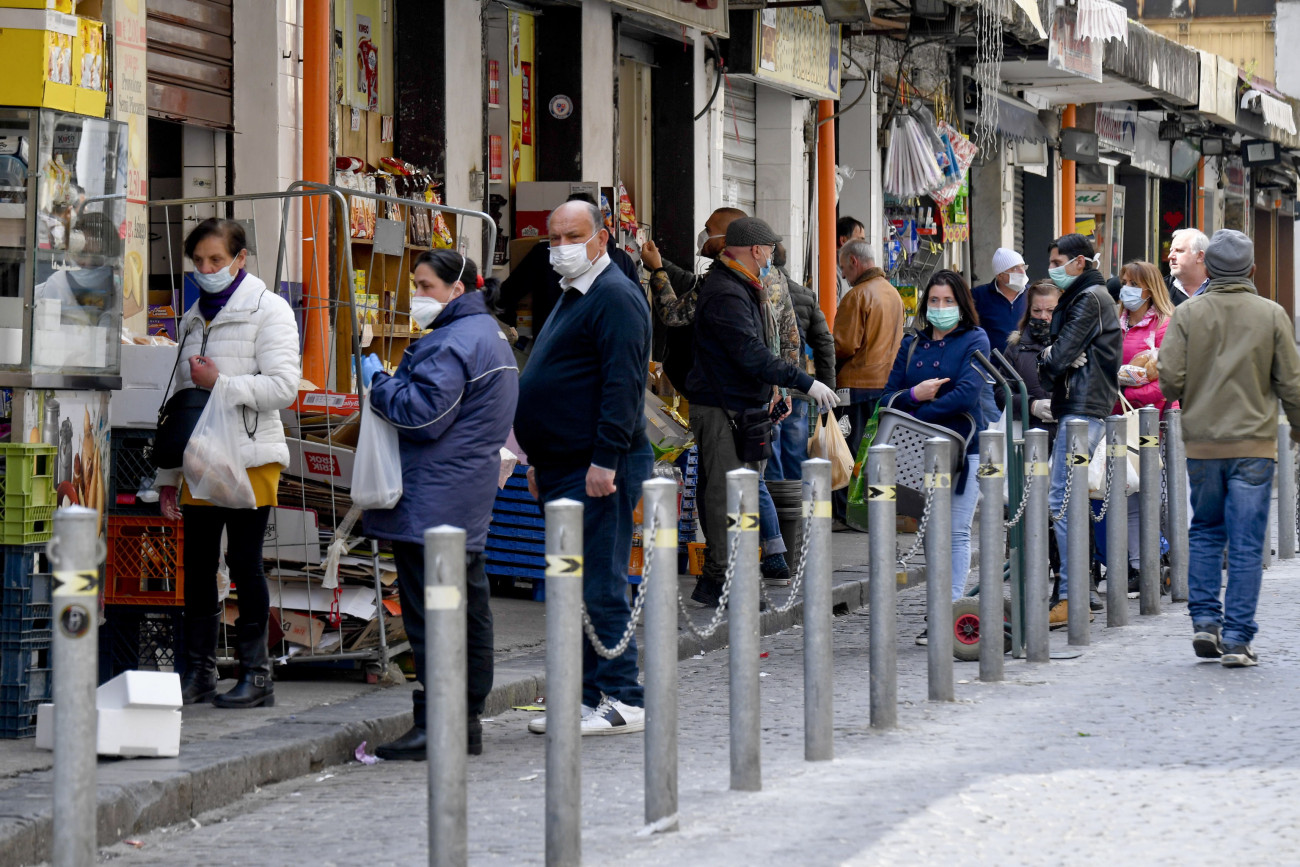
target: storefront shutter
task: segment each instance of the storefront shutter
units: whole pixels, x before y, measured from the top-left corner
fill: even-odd
[[[148,108],[151,116],[229,130],[233,125],[232,59],[233,53],[231,0],[147,0],[147,38]]]
[[[1023,255],[1026,255],[1026,243],[1024,233],[1024,168],[1016,167],[1013,172],[1013,234],[1014,242]]]
[[[737,208],[751,215],[755,214],[755,164],[756,86],[753,82],[732,77],[724,82],[725,94],[723,128],[723,201],[725,206]]]

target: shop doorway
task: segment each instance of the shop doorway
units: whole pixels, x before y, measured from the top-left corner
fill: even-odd
[[[620,58],[619,69],[619,175],[634,208],[638,222],[650,226],[654,226],[653,185],[652,65],[640,60],[624,56]]]
[[[1274,273],[1275,266],[1274,253],[1276,248],[1274,234],[1275,219],[1272,210],[1256,208],[1254,212],[1255,231],[1254,235],[1256,272],[1254,280],[1259,296],[1277,300]]]

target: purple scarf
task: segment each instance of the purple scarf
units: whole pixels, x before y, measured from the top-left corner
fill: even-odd
[[[217,293],[210,293],[200,290],[199,305],[199,310],[205,321],[211,322],[224,307],[233,295],[246,275],[245,269],[241,269],[237,274],[231,284],[224,291]]]

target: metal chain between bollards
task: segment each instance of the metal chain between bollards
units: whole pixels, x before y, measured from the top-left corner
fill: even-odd
[[[933,499],[927,488],[922,515],[918,523],[917,536],[915,543],[904,553],[898,557],[897,562],[900,567],[905,568],[909,565],[911,560],[923,549],[927,527],[930,519]]]
[[[1108,458],[1106,462],[1107,463],[1105,484],[1102,501],[1103,505],[1096,515],[1091,516],[1093,524],[1100,524],[1105,518],[1110,506],[1115,465],[1118,461]],[[1126,456],[1123,460],[1127,460]]]
[[[713,617],[708,626],[701,629],[696,627],[679,589],[678,590],[678,604],[688,629],[701,640],[710,638],[720,626],[724,616],[734,577],[740,538],[740,534],[736,534],[732,539],[729,548],[723,587],[720,594],[718,604]]]
[[[811,523],[812,519],[809,510],[805,508],[801,529],[802,535],[798,566],[793,571],[789,597],[784,605],[778,607],[768,595],[766,588],[760,582],[760,595],[775,612],[781,614],[788,613],[796,604],[803,582],[811,534]],[[817,502],[817,490],[816,485],[812,485],[811,491],[812,503]]]
[[[1016,512],[1005,524],[1005,528],[1008,532],[1013,529],[1023,520],[1029,501],[1029,494],[1034,483],[1034,476],[1030,475],[1025,480],[1019,506]]]
[[[1072,481],[1073,473],[1067,469],[1065,483],[1063,501],[1059,513],[1053,514],[1049,513],[1049,518],[1050,522],[1055,523],[1065,520],[1068,513],[1068,508],[1071,497],[1072,489]]]
[[[632,609],[629,621],[618,644],[611,649],[604,646],[597,635],[584,603],[581,610],[583,627],[589,641],[597,654],[606,659],[614,659],[624,655],[634,635],[647,597],[646,584],[649,580],[656,547],[653,543],[657,527],[653,521],[654,515],[646,526],[643,537],[644,565],[642,571],[642,582]],[[647,546],[646,541],[652,542]]]

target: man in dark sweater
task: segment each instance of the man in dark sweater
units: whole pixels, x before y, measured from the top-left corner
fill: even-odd
[[[725,247],[710,270],[700,290],[695,317],[695,361],[686,383],[691,400],[690,421],[700,452],[699,500],[702,504],[701,518],[708,545],[704,572],[692,595],[693,600],[714,608],[719,604],[727,566],[726,523],[726,472],[744,467],[763,473],[763,462],[744,464],[738,454],[729,420],[744,411],[771,405],[774,385],[801,390],[827,411],[839,402],[834,390],[817,381],[800,366],[781,359],[774,318],[764,295],[763,279],[768,275],[779,236],[761,219],[746,217],[732,221],[726,230]]]
[[[551,264],[560,275],[563,294],[538,339],[520,381],[514,433],[529,459],[529,489],[543,502],[567,497],[584,503],[584,602],[598,638],[607,648],[618,644],[630,615],[626,586],[635,508],[654,461],[645,431],[644,394],[648,373],[651,332],[650,308],[641,289],[611,264],[606,248],[609,236],[595,205],[570,201],[553,211],[548,222]],[[643,690],[638,681],[636,642],[632,639],[621,656],[611,660],[599,656],[585,640],[582,734],[614,734],[644,730]],[[545,716],[530,722],[529,731],[545,733]]]

